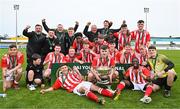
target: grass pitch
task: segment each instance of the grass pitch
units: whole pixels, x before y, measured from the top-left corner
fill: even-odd
[[[180,81],[178,78],[174,85],[172,89],[172,96],[168,98],[164,98],[162,94],[163,94],[163,89],[158,92],[154,93],[151,95],[152,101],[150,104],[143,104],[143,103],[138,100],[143,97],[144,93],[140,91],[124,90],[118,101],[113,101],[112,99],[105,97],[106,101],[105,105],[100,105],[92,101],[91,101],[85,97],[81,97],[76,95],[72,93],[68,93],[67,91],[61,89],[59,90],[42,95],[39,93],[40,89],[39,87],[36,91],[30,91],[26,88],[24,74],[20,82],[21,89],[17,90],[11,89],[7,91],[7,97],[5,98],[0,98],[0,108],[180,108],[180,85]],[[172,50],[170,51],[164,50],[158,52],[164,54],[167,56],[175,63],[175,69],[177,73],[178,77],[179,76],[180,68],[180,51]],[[8,50],[6,49],[0,49],[0,59],[4,53]],[[0,82],[0,92],[2,92],[2,82]],[[23,69],[25,70],[26,63],[23,64]],[[25,49],[20,50],[25,54]],[[101,95],[97,94],[98,96],[102,97]],[[1,69],[0,73],[2,73]]]

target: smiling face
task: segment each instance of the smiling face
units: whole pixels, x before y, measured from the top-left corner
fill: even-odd
[[[74,57],[75,55],[75,49],[71,48],[70,47],[68,55],[71,57]]]
[[[148,54],[150,58],[155,58],[157,54],[157,50],[155,49],[148,49]]]
[[[42,26],[40,25],[36,25],[35,28],[35,32],[37,33],[41,33],[42,31]]]
[[[97,31],[97,26],[96,25],[92,25],[91,27],[91,31],[94,33],[98,32]]]
[[[58,31],[62,32],[64,29],[62,24],[58,24],[57,29]]]
[[[8,54],[11,56],[16,56],[18,51],[16,47],[13,47],[8,49]]]
[[[138,25],[137,25],[139,30],[143,30],[144,26],[144,25],[143,21],[142,23],[138,23]]]
[[[100,52],[101,57],[104,58],[108,56],[109,54],[109,49],[101,49]]]
[[[67,72],[68,74],[68,69],[67,65],[62,65],[64,66],[60,66],[62,67],[60,68],[62,73],[66,74]]]

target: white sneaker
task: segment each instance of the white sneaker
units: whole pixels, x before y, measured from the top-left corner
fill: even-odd
[[[146,103],[150,103],[152,101],[151,97],[144,96],[144,97],[140,99],[141,102]]]
[[[35,86],[33,85],[29,85],[29,90],[32,91],[36,90]]]

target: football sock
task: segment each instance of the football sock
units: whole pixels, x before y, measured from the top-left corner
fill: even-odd
[[[121,90],[123,90],[125,86],[123,83],[119,83],[121,84],[118,84],[117,88]]]
[[[167,90],[171,90],[171,86],[165,85],[165,89]]]
[[[105,96],[109,97],[113,97],[113,93],[106,89],[99,88],[98,93],[99,93]]]
[[[90,91],[86,91],[85,93],[88,98],[96,102],[98,102],[98,98],[95,94]]]
[[[33,81],[28,81],[28,84],[31,85],[33,84]]]
[[[151,86],[148,86],[145,91],[145,96],[150,96],[152,92],[152,90],[153,90]]]

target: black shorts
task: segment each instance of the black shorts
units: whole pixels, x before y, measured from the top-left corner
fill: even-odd
[[[129,80],[131,79],[125,79],[125,81],[129,81],[130,84],[126,84],[125,82],[126,86],[124,86],[128,89],[134,89],[134,84]],[[150,84],[148,83],[144,86],[143,90],[146,90],[146,87]]]
[[[160,86],[161,87],[167,84],[167,76],[163,78],[159,78],[157,79],[152,81],[152,83]],[[174,81],[176,81],[177,77],[175,74]]]
[[[41,79],[39,80],[43,81],[43,74],[41,73],[34,72],[34,75],[33,80],[36,79]],[[29,70],[27,70],[26,77],[26,83],[28,80],[28,74]]]

